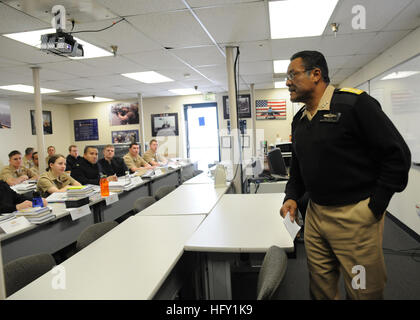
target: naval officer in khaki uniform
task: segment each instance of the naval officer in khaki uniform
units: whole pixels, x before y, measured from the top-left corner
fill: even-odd
[[[143,158],[148,163],[153,166],[160,166],[164,165],[168,163],[167,159],[161,155],[157,153],[158,143],[156,139],[152,139],[149,143],[150,148],[149,149],[149,150],[144,153]]]
[[[63,155],[58,154],[50,157],[48,164],[47,172],[43,173],[40,177],[37,184],[37,188],[40,193],[42,197],[47,197],[51,194],[55,192],[63,192],[67,191],[68,186],[80,186],[81,184],[65,172],[66,166],[66,160]]]
[[[128,168],[131,172],[135,172],[143,167],[152,169],[153,167],[146,162],[143,158],[139,156],[139,145],[136,143],[131,143],[129,148],[129,152],[123,157],[124,161]]]
[[[9,158],[9,166],[4,167],[0,173],[0,180],[4,181],[11,186],[21,183],[26,180],[31,179],[38,179],[38,175],[30,169],[26,168],[22,164],[22,156],[20,152],[16,150],[13,151],[8,154]]]

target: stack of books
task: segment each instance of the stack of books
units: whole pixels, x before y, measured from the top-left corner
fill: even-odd
[[[26,218],[30,223],[37,224],[41,224],[49,221],[54,219],[56,215],[52,214],[51,208],[47,207],[29,207],[31,208],[27,208],[17,211],[14,212],[15,216],[18,217],[22,216]]]
[[[82,198],[89,197],[95,193],[96,191],[92,185],[89,185],[85,186],[74,186],[68,187],[67,194],[67,198],[70,199],[78,199]]]
[[[0,224],[4,222],[6,222],[15,218],[15,214],[13,213],[7,213],[3,214],[0,214]]]
[[[125,191],[128,186],[130,185],[131,181],[125,177],[121,177],[117,180],[119,181],[110,181],[109,184],[109,191],[112,192],[116,193],[120,192]]]

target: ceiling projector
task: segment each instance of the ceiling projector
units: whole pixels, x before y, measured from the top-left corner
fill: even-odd
[[[73,36],[58,29],[56,33],[54,33],[41,35],[41,45],[40,50],[50,52],[62,56],[79,57],[83,57],[84,53],[83,46],[74,40]]]

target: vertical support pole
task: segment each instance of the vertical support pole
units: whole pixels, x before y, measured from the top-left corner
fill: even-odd
[[[236,92],[235,83],[234,68],[234,64],[233,53],[234,47],[226,47],[226,61],[228,84],[229,111],[230,117],[231,135],[233,142],[231,150],[231,155],[233,174],[234,180],[232,181],[235,187],[236,193],[241,193],[241,184],[242,186],[240,167],[240,161],[239,156],[241,151],[240,148],[240,143],[237,122],[237,115]]]
[[[45,156],[46,158],[45,151],[45,147],[43,125],[42,102],[40,90],[40,80],[39,73],[40,67],[32,67],[33,78],[34,88],[35,110],[35,120],[37,140],[37,148],[39,160],[39,172],[41,173],[46,170]]]
[[[254,83],[250,84],[251,91],[250,92],[250,104],[252,120],[252,128],[253,126],[252,135],[252,155],[255,159],[256,155],[256,117],[255,98],[255,94]]]
[[[145,136],[144,123],[145,125],[144,116],[144,111],[142,95],[141,93],[138,93],[139,114],[139,116],[140,122],[139,120],[141,139],[141,148],[142,156],[145,152]]]

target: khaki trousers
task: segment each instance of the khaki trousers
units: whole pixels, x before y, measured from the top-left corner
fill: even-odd
[[[339,298],[338,285],[340,271],[343,275],[347,297],[351,299],[383,299],[383,293],[387,279],[382,247],[384,220],[384,215],[378,222],[368,206],[369,198],[358,203],[344,206],[321,206],[310,200],[306,214],[304,238],[307,256],[310,281],[310,290],[312,299],[335,299]]]

